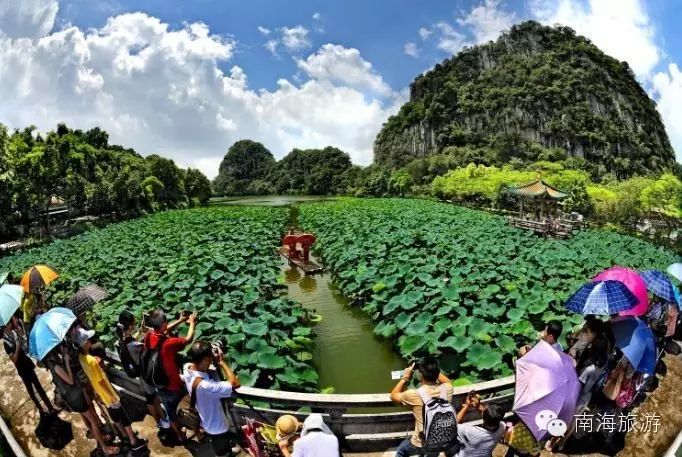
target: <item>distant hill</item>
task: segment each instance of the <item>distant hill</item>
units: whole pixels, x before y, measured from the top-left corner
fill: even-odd
[[[514,26],[493,42],[468,48],[415,79],[411,86],[410,100],[403,105],[399,113],[388,120],[376,138],[374,150],[376,163],[393,168],[399,168],[416,159],[435,154],[445,154],[460,157],[462,161],[500,165],[515,158],[522,161],[551,160],[555,154],[584,158],[594,174],[612,173],[621,179],[636,174],[658,173],[675,166],[675,156],[655,105],[637,81],[628,65],[606,55],[587,39],[566,27],[548,27],[529,21]]]

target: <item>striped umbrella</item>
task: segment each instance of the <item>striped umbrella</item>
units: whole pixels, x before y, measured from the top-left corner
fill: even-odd
[[[669,303],[676,303],[676,299],[674,291],[674,286],[666,274],[658,270],[648,270],[641,273],[640,275],[644,281],[649,291],[661,298]]]
[[[32,293],[39,289],[44,287],[59,277],[58,273],[53,269],[46,265],[35,265],[25,272],[20,282],[21,285],[27,293]]]
[[[622,282],[613,280],[607,280],[603,281],[597,281],[585,284],[566,302],[566,308],[572,311],[586,315],[592,314],[599,315],[611,315],[634,308],[637,304],[638,300],[635,296]]]
[[[76,316],[78,316],[91,309],[94,305],[94,304],[107,298],[108,294],[106,290],[96,285],[89,285],[81,289],[65,302],[64,307],[73,311]]]

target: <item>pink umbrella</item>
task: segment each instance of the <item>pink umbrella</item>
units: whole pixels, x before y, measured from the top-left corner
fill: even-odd
[[[647,288],[645,282],[636,271],[620,266],[615,266],[605,270],[596,276],[593,281],[615,280],[623,283],[635,296],[639,302],[635,307],[629,310],[620,312],[619,315],[624,316],[639,316],[644,315],[647,311],[649,306]]]

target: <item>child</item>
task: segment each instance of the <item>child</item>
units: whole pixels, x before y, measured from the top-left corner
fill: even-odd
[[[101,368],[101,359],[90,354],[89,350],[92,345],[90,339],[94,336],[95,332],[91,330],[87,331],[81,328],[77,328],[74,339],[81,352],[79,359],[83,369],[96,394],[104,404],[112,421],[116,424],[123,436],[127,437],[133,452],[141,451],[148,444],[145,440],[138,438],[132,429],[130,419],[120,403],[120,397],[109,381],[105,371]]]

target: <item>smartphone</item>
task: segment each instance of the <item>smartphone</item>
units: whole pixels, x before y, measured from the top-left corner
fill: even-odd
[[[391,371],[391,378],[392,380],[396,380],[401,379],[404,373],[404,370],[397,370],[395,371]]]
[[[183,310],[181,313],[182,318],[188,318],[193,312],[190,310]]]
[[[144,327],[148,329],[150,329],[152,328],[151,319],[151,315],[148,313],[144,313],[142,317],[142,322]]]

